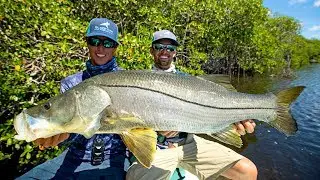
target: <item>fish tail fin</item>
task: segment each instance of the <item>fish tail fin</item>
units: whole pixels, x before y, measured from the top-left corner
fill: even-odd
[[[303,90],[304,90],[305,86],[298,86],[292,88],[281,91],[276,95],[277,97],[277,117],[273,122],[272,120],[269,124],[281,132],[282,132],[287,135],[292,135],[298,130],[296,121],[294,120],[289,111],[290,105],[300,94]]]

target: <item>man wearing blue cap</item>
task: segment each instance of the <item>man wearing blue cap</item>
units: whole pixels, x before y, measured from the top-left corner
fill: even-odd
[[[129,168],[127,175],[127,180],[131,180],[168,179],[175,180],[200,178],[198,179],[213,179],[225,177],[229,179],[243,179],[248,180],[257,178],[257,169],[253,162],[228,148],[218,143],[209,141],[199,137],[181,132],[159,132],[158,141],[158,150],[153,165],[149,170],[136,162]],[[154,33],[150,52],[154,59],[154,64],[152,69],[156,71],[162,71],[176,73],[183,75],[187,75],[176,69],[173,63],[174,58],[176,55],[176,49],[179,44],[175,35],[170,30],[162,30]],[[237,132],[243,135],[247,132],[250,133],[254,131],[255,123],[251,120],[246,120],[235,124],[237,128]],[[185,169],[193,174],[186,173],[185,175],[183,169]],[[177,166],[183,168],[176,169]],[[196,175],[197,177],[193,176],[192,174]]]
[[[127,153],[126,148],[119,136],[115,134],[101,134],[95,135],[91,138],[87,140],[84,136],[77,134],[62,134],[47,138],[43,138],[35,140],[35,144],[39,145],[40,150],[50,147],[55,146],[62,142],[69,144],[68,149],[64,151],[61,155],[34,168],[17,179],[100,179],[123,180],[125,177],[125,172],[127,161]],[[118,28],[116,24],[108,19],[104,18],[95,18],[90,21],[90,23],[86,33],[86,39],[89,51],[90,59],[86,63],[86,70],[77,73],[67,77],[61,81],[61,93],[64,92],[88,78],[101,74],[119,70],[114,54],[119,44],[118,39]]]

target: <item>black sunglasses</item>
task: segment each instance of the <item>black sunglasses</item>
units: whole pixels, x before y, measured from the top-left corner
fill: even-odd
[[[157,44],[153,44],[153,48],[158,51],[161,51],[165,49],[166,50],[169,52],[177,51],[176,50],[177,47],[173,45],[166,45],[158,43]]]
[[[89,45],[94,46],[98,46],[102,44],[105,48],[113,48],[117,46],[117,45],[118,44],[113,41],[108,39],[103,40],[96,37],[91,37],[87,38],[87,41]]]

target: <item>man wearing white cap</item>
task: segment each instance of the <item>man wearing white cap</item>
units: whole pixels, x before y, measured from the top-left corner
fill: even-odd
[[[257,169],[253,162],[230,149],[218,143],[206,140],[192,134],[188,134],[181,132],[158,132],[158,150],[152,167],[148,169],[136,162],[130,167],[127,173],[127,180],[148,180],[169,179],[173,180],[190,179],[191,177],[184,173],[183,168],[195,175],[200,179],[214,179],[221,178],[250,180],[257,178]],[[163,71],[186,75],[185,73],[178,71],[173,63],[174,58],[176,55],[176,50],[179,44],[175,35],[170,30],[162,30],[154,33],[150,52],[154,59],[154,64],[152,69],[156,71]],[[235,124],[239,133],[243,135],[247,132],[250,133],[254,131],[255,123],[251,120],[246,120]],[[177,169],[176,167],[181,167]]]

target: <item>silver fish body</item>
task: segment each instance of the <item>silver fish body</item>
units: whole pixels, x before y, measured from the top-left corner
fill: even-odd
[[[111,109],[117,114],[131,114],[143,121],[146,127],[150,127],[158,131],[170,130],[171,131],[181,131],[195,133],[211,133],[219,131],[227,127],[232,123],[247,119],[258,119],[262,121],[268,122],[276,118],[276,108],[277,110],[276,96],[271,94],[265,95],[257,95],[241,93],[230,91],[219,85],[193,76],[181,76],[173,74],[156,72],[151,73],[146,71],[121,71],[123,72],[109,73],[104,75],[104,77],[90,79],[86,83],[95,85],[102,88],[108,93],[112,100]],[[108,131],[107,127],[102,126],[99,131],[102,133]]]
[[[117,71],[96,76],[86,80],[64,93],[50,99],[45,104],[36,106],[25,110],[14,119],[14,126],[18,134],[15,138],[28,141],[32,141],[38,138],[44,138],[65,132],[82,134],[88,138],[97,133],[113,133],[120,134],[126,144],[146,167],[150,166],[152,157],[144,157],[145,154],[154,154],[156,139],[155,131],[180,131],[199,134],[211,134],[218,139],[223,140],[231,134],[224,134],[232,123],[247,119],[255,119],[266,122],[286,134],[293,134],[297,129],[296,123],[292,118],[289,112],[290,103],[299,96],[304,87],[295,87],[281,92],[276,96],[272,94],[255,95],[231,91],[220,85],[198,77],[190,76],[183,76],[169,73],[145,71]],[[137,145],[151,147],[145,149],[145,153],[138,152]],[[239,144],[240,137],[231,135],[231,140],[235,138],[239,139],[232,144]],[[147,144],[143,142],[147,138],[154,144]]]

